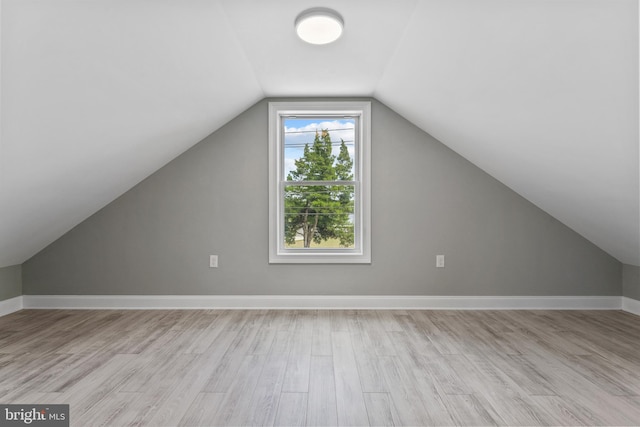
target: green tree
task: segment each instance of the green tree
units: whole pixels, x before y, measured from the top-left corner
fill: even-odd
[[[342,139],[338,156],[332,154],[332,141],[329,133],[326,129],[316,133],[312,145],[305,144],[303,156],[295,161],[296,169],[287,175],[287,180],[301,182],[301,185],[289,185],[285,187],[285,242],[290,245],[295,244],[296,237],[301,236],[305,248],[311,247],[312,242],[318,244],[329,239],[338,239],[341,247],[351,247],[354,242],[354,230],[351,216],[354,211],[354,185],[340,185],[339,181],[353,181],[353,161],[350,156],[346,145]],[[328,181],[326,185],[304,184],[309,181]]]

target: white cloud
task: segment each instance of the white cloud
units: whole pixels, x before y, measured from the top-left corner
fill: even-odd
[[[314,122],[301,127],[289,127],[285,126],[284,130],[286,135],[285,140],[286,148],[285,149],[284,174],[285,178],[291,170],[295,169],[295,159],[301,157],[305,144],[312,144],[315,137],[315,132],[328,129],[330,133],[331,139],[334,144],[333,149],[333,154],[338,156],[340,147],[337,143],[344,139],[350,155],[353,159],[355,153],[354,142],[355,137],[354,124],[352,121],[331,120],[331,121]]]
[[[353,123],[347,123],[336,120],[334,121],[325,121],[317,123],[312,123],[302,127],[285,127],[285,133],[288,133],[286,139],[288,143],[298,144],[312,143],[315,135],[314,132],[326,129],[330,129],[331,138],[333,142],[339,142],[340,140],[349,141],[353,141],[354,137]],[[288,132],[299,132],[301,133],[292,134]]]

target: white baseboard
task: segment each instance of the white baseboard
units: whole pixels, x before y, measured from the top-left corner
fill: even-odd
[[[538,309],[613,310],[620,310],[622,307],[621,296],[562,296],[540,297],[487,296],[358,296],[254,295],[250,296],[236,295],[23,295],[23,304],[25,309],[450,309],[471,310]]]
[[[638,315],[640,315],[640,301],[630,298],[626,297],[622,297],[622,310],[631,313]]]
[[[4,316],[23,309],[23,296],[19,296],[9,299],[0,301],[0,316]]]

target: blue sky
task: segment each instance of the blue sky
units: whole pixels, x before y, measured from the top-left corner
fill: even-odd
[[[328,118],[294,119],[288,118],[284,120],[285,142],[284,176],[285,178],[291,170],[295,169],[295,160],[301,157],[303,153],[304,144],[313,142],[315,135],[315,130],[330,129],[331,141],[338,144],[342,138],[344,140],[352,157],[354,153],[354,145],[355,133],[354,128],[355,124],[355,120],[350,118]],[[337,155],[340,147],[335,144],[333,154]]]

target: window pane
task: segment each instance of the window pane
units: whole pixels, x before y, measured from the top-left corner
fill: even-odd
[[[286,249],[305,248],[344,248],[353,249],[355,240],[354,227],[355,212],[354,205],[355,186],[334,184],[321,186],[293,185],[286,185],[284,193],[284,245]]]
[[[354,180],[355,126],[355,118],[346,118],[317,117],[319,118],[284,118],[284,154],[283,179],[290,181],[332,181],[336,180],[349,181]]]

